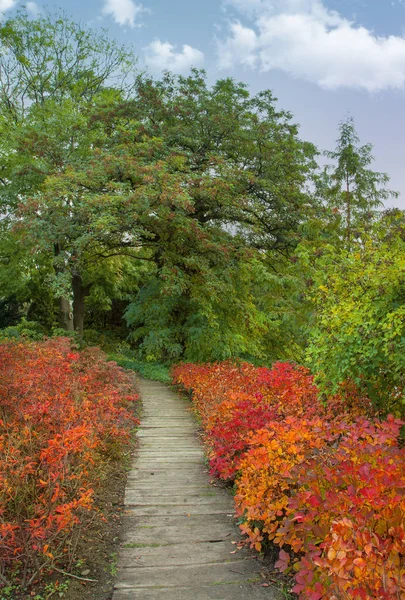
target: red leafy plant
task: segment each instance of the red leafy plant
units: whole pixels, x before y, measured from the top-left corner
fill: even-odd
[[[101,516],[94,503],[94,492],[103,474],[106,463],[124,449],[136,421],[130,406],[137,399],[132,378],[114,363],[108,362],[99,349],[88,349],[82,352],[72,350],[70,340],[63,338],[56,338],[41,342],[8,342],[0,344],[0,583],[9,586],[11,577],[25,587],[58,562],[68,567],[78,538],[92,519]]]
[[[174,381],[192,393],[193,402],[202,419],[212,472],[221,478],[235,480],[236,513],[243,522],[241,527],[252,547],[259,550],[271,541],[281,548],[276,567],[282,571],[295,573],[294,590],[302,600],[385,599],[392,598],[405,599],[405,452],[397,443],[401,421],[390,417],[385,421],[365,418],[370,411],[370,402],[359,395],[353,385],[347,384],[338,395],[323,403],[311,375],[306,369],[286,363],[276,363],[272,369],[256,368],[249,364],[228,362],[214,365],[180,365],[173,370]]]

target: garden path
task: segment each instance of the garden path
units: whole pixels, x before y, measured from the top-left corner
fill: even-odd
[[[198,425],[186,401],[161,383],[146,381],[140,381],[140,390],[143,406],[143,416],[138,434],[139,443],[132,469],[129,474],[125,498],[125,531],[121,545],[113,600],[273,600],[283,597],[274,587],[263,587],[262,566],[261,561],[245,549],[238,550],[232,542],[240,539],[233,517],[233,499],[228,491],[210,484],[201,444],[197,436]]]

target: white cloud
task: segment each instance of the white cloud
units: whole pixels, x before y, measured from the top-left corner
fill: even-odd
[[[326,7],[321,0],[226,0],[227,4],[252,20],[250,26],[242,25],[239,21],[231,23],[228,37],[218,42],[219,64],[222,68],[241,65],[258,69],[264,72],[276,69],[286,72],[292,76],[316,83],[324,88],[335,89],[343,87],[364,89],[371,92],[392,88],[405,88],[405,36],[377,36],[371,31],[352,22]]]
[[[0,13],[9,10],[15,6],[17,4],[18,0],[0,0]]]
[[[27,10],[33,17],[37,17],[39,15],[40,11],[39,7],[35,2],[29,1],[31,2],[27,2],[26,5]]]
[[[197,67],[201,66],[204,60],[204,54],[199,50],[188,45],[183,45],[181,51],[177,51],[175,46],[167,42],[162,42],[159,40],[155,40],[151,44],[144,48],[146,60],[148,66],[159,71],[164,70],[169,70],[178,73],[182,73],[189,70],[192,67]]]
[[[137,4],[132,0],[105,0],[104,6],[101,13],[106,16],[111,15],[119,25],[128,25],[131,27],[139,26],[138,19],[141,14],[148,11],[141,4]]]
[[[245,66],[255,68],[259,63],[257,52],[259,49],[258,37],[253,29],[244,26],[239,22],[235,22],[230,25],[231,34],[224,43],[218,42],[219,52],[219,64],[220,68],[231,68],[236,62]]]

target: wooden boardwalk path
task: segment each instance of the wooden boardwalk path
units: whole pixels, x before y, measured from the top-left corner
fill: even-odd
[[[117,578],[113,600],[234,600],[257,599],[270,600],[281,598],[281,594],[271,587],[262,587],[261,562],[244,549],[234,553],[236,547],[231,542],[240,538],[233,519],[233,500],[227,491],[210,485],[202,448],[197,436],[197,423],[188,409],[187,401],[174,393],[166,386],[155,382],[141,381],[140,390],[143,406],[143,416],[139,433],[139,446],[128,480],[125,499],[125,532],[120,551]]]

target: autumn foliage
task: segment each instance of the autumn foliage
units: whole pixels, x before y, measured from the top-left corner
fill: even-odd
[[[67,565],[72,557],[77,539],[91,520],[99,516],[93,497],[106,463],[120,452],[127,442],[135,420],[130,409],[132,402],[136,399],[131,378],[114,363],[107,362],[99,349],[89,349],[80,353],[72,349],[68,339],[59,338],[37,343],[6,342],[0,345],[0,582],[5,585],[13,578],[25,586],[54,564]]]
[[[277,362],[272,369],[258,368],[248,364],[226,362],[213,365],[180,365],[173,370],[174,380],[192,394],[193,403],[202,420],[212,473],[224,479],[235,481],[235,500],[237,516],[243,521],[241,527],[251,546],[259,550],[271,542],[281,547],[276,565],[281,571],[294,573],[295,583],[293,590],[301,599],[320,600],[405,598],[405,450],[398,447],[398,435],[402,422],[391,417],[383,422],[370,418],[368,399],[359,397],[349,385],[326,403],[322,402],[311,375],[305,368]]]

